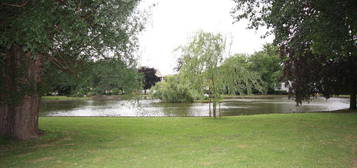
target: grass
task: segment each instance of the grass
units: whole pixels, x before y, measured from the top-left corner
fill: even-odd
[[[46,134],[38,139],[24,142],[1,139],[0,152],[0,167],[40,167],[82,167],[86,168],[97,167],[111,167],[116,168],[121,167],[136,168],[140,167],[151,168],[169,167],[178,168],[192,168],[203,167],[207,168],[244,167],[284,168],[295,167],[309,168],[313,167],[320,168],[339,167],[343,168],[352,167],[352,160],[357,159],[357,113],[307,113],[303,114],[279,114],[227,117],[220,119],[214,119],[201,117],[181,118],[160,117],[156,118],[127,118],[83,117],[40,117],[40,128],[44,130]]]
[[[283,95],[276,94],[278,95],[273,95],[265,94],[261,95],[257,94],[252,94],[250,95],[223,95],[223,98],[227,99],[231,98],[246,99],[246,98],[253,99],[268,99],[275,98],[288,97],[288,95],[285,95],[281,94]]]
[[[76,100],[85,100],[90,98],[88,97],[76,97],[60,96],[42,96],[41,99],[47,101],[61,101]]]
[[[131,99],[139,97],[143,97],[147,95],[133,95],[127,94],[125,95],[99,95],[83,97],[79,97],[61,96],[41,96],[42,100],[49,101],[62,101],[77,100],[81,100],[96,99],[100,99],[104,100],[113,99],[117,100],[122,99]]]

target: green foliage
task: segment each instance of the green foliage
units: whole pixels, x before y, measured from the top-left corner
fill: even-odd
[[[89,85],[95,93],[100,94],[105,94],[111,91],[116,89],[121,90],[122,93],[126,93],[130,94],[134,91],[139,90],[142,86],[142,75],[138,73],[137,69],[134,67],[128,67],[125,63],[120,60],[110,59],[105,60],[101,60],[96,62],[91,66],[90,77],[91,84]]]
[[[355,0],[302,0],[298,1],[294,0],[234,0],[236,6],[232,12],[236,20],[247,19],[250,21],[250,27],[256,29],[262,26],[267,26],[270,30],[269,34],[274,34],[275,38],[275,42],[280,48],[280,52],[284,62],[284,78],[292,83],[291,92],[295,97],[298,104],[301,104],[303,100],[309,100],[311,96],[321,93],[327,98],[333,94],[348,93],[352,96],[357,94],[357,68],[356,40],[357,32],[357,6]],[[356,101],[351,102],[351,107],[356,108]]]
[[[192,91],[188,86],[183,84],[182,81],[179,80],[177,76],[171,76],[169,77],[168,77],[164,80],[160,82],[156,83],[156,84],[151,90],[152,96],[161,100],[165,102],[178,103],[189,102],[193,102],[194,98],[191,92]]]
[[[180,47],[178,51],[181,51],[181,56],[178,67],[179,71],[179,80],[190,88],[191,95],[194,97],[198,97],[203,98],[206,93],[208,96],[209,100],[213,102],[213,116],[216,117],[216,106],[221,100],[221,95],[229,93],[238,94],[251,93],[253,88],[263,93],[263,89],[261,86],[261,81],[257,73],[249,72],[245,66],[247,65],[245,58],[241,57],[235,57],[228,59],[223,63],[223,56],[225,49],[225,41],[221,34],[217,34],[201,32],[198,32],[194,38],[185,46]]]
[[[43,78],[43,83],[41,86],[41,91],[42,91],[41,95],[56,93],[59,95],[65,96],[69,96],[73,94],[76,89],[79,85],[84,79],[83,77],[87,69],[83,69],[79,72],[78,76],[81,76],[81,78],[77,78],[77,76],[73,74],[67,73],[69,72],[64,72],[58,69],[51,64],[47,64],[44,71]]]
[[[278,48],[272,44],[266,44],[263,49],[264,50],[255,53],[249,57],[249,65],[248,69],[251,71],[258,73],[261,79],[264,83],[264,89],[270,93],[274,93],[274,89],[279,86],[282,76],[282,67],[281,62],[282,62],[278,54]]]
[[[257,74],[248,70],[248,59],[244,56],[239,55],[233,56],[223,61],[223,55],[225,47],[225,42],[223,38],[220,34],[216,35],[209,33],[199,32],[195,38],[185,47],[181,47],[182,55],[179,75],[180,79],[189,85],[189,87],[196,91],[196,93],[202,95],[206,93],[210,95],[211,98],[220,98],[222,94],[240,94],[251,93],[253,89],[263,93],[262,82]]]
[[[220,67],[220,75],[222,82],[222,87],[220,93],[229,94],[238,94],[242,95],[247,94],[252,94],[253,91],[261,93],[265,93],[266,89],[264,86],[265,82],[261,78],[259,72],[255,72],[249,69],[249,62],[248,56],[244,55],[237,54],[228,58],[224,62]]]
[[[15,44],[22,46],[25,51],[30,51],[33,53],[46,53],[51,52],[50,56],[55,57],[60,55],[68,57],[99,56],[110,48],[117,53],[130,50],[129,44],[130,40],[137,31],[142,28],[139,18],[135,16],[131,18],[134,9],[139,1],[135,0],[128,1],[116,0],[99,1],[95,0],[79,1],[74,0],[60,1],[28,1],[21,7],[16,7],[18,1],[8,0],[4,0],[1,4],[1,19],[2,23],[1,30],[1,41],[0,45],[6,48]],[[78,54],[68,55],[73,52]]]
[[[33,60],[41,62],[46,67],[51,64],[50,68],[56,68],[62,71],[73,74],[77,77],[82,77],[80,65],[91,61],[112,58],[119,59],[129,65],[135,64],[135,60],[133,55],[138,46],[137,43],[138,40],[137,35],[143,28],[143,19],[135,9],[139,1],[135,0],[126,1],[122,0],[91,0],[79,1],[75,0],[33,1],[32,0],[26,1],[2,0],[0,6],[0,75],[0,88],[4,88],[0,93],[10,95],[9,90],[5,88],[6,84],[9,80],[6,76],[15,79],[15,83],[22,80],[23,75],[12,76],[6,73],[5,59],[9,60],[11,56],[10,50],[15,49],[23,54],[30,54]],[[27,73],[25,66],[28,61],[15,68],[17,73]],[[16,85],[18,91],[20,87],[31,88],[20,83]],[[24,92],[14,94],[20,96],[24,96]],[[62,85],[72,85],[72,78],[70,82]],[[37,92],[39,88],[35,88],[34,91]],[[52,71],[53,74],[60,73]],[[43,90],[47,86],[42,86]],[[104,88],[109,86],[100,86]]]
[[[133,66],[131,67],[119,59],[104,59],[93,62],[87,62],[86,65],[77,76],[60,71],[52,68],[48,68],[48,72],[45,74],[45,78],[47,86],[47,92],[51,92],[55,91],[61,94],[66,95],[81,96],[111,94],[130,94],[138,90],[142,87],[142,74],[138,73],[136,68]]]
[[[219,76],[219,72],[218,67],[221,63],[223,59],[223,54],[225,47],[225,41],[222,36],[223,35],[218,34],[216,35],[212,33],[198,32],[196,36],[189,42],[187,46],[183,46],[179,48],[181,52],[182,58],[181,57],[182,63],[179,73],[179,78],[190,87],[197,96],[207,93],[213,98],[219,98],[219,90],[221,82],[218,80],[223,76]]]

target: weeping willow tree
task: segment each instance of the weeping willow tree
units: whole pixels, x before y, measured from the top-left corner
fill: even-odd
[[[250,72],[243,66],[237,62],[237,58],[231,58],[224,61],[223,56],[224,56],[226,43],[225,40],[221,34],[217,34],[202,32],[198,32],[188,44],[179,48],[181,55],[179,63],[179,74],[180,82],[185,84],[191,89],[191,93],[195,98],[199,98],[204,95],[208,95],[210,110],[212,105],[212,116],[217,117],[217,108],[222,99],[222,94],[226,92],[235,94],[237,93],[244,94],[248,89],[248,94],[253,88],[257,88],[257,90],[262,91],[261,82],[259,76],[252,72]]]
[[[222,84],[221,93],[232,94],[252,94],[254,90],[255,91],[262,93],[266,93],[267,89],[267,88],[264,87],[264,83],[265,83],[257,72],[251,71],[248,66],[249,66],[248,60],[246,56],[245,55],[237,54],[226,59],[220,67],[220,73],[223,78],[222,80],[221,78]]]

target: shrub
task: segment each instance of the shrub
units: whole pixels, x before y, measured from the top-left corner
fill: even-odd
[[[165,102],[178,103],[189,102],[193,102],[194,99],[190,91],[189,87],[186,86],[180,83],[180,81],[175,77],[168,77],[168,78],[158,83],[151,89],[151,93],[154,98],[157,98]]]

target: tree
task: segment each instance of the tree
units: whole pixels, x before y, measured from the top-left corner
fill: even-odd
[[[91,66],[89,73],[89,84],[83,86],[88,88],[92,88],[96,94],[105,94],[114,90],[118,90],[122,93],[130,94],[135,91],[141,89],[142,80],[142,76],[138,72],[134,65],[127,65],[119,59],[104,59],[106,60],[101,60],[94,62]]]
[[[52,66],[54,65],[49,65],[49,67],[44,68],[43,83],[41,87],[44,89],[42,90],[43,94],[47,94],[51,95],[51,94],[55,93],[62,96],[71,96],[76,89],[80,83],[80,81],[73,75],[62,71],[54,67]],[[81,73],[81,80],[83,76]]]
[[[92,60],[85,63],[86,65],[81,68],[80,72],[77,72],[79,77],[73,75],[66,72],[63,72],[50,66],[50,67],[45,68],[44,81],[44,93],[51,93],[55,92],[59,95],[74,96],[103,95],[104,94],[125,94],[123,93],[130,94],[140,89],[142,84],[142,77],[140,73],[136,70],[136,64],[129,65],[119,59],[113,58],[106,58],[108,59]]]
[[[259,51],[255,53],[249,57],[249,65],[248,69],[251,71],[258,73],[260,77],[264,83],[264,87],[267,92],[270,93],[274,93],[278,85],[279,87],[280,80],[282,76],[282,71],[281,60],[279,56],[278,48],[275,46],[271,44],[265,44],[262,51]]]
[[[175,75],[176,76],[170,76],[166,78],[166,79],[162,81],[157,83],[154,87],[152,87],[151,92],[154,98],[158,98],[164,102],[177,103],[182,103],[193,102],[194,98],[191,94],[190,88],[186,85]]]
[[[272,31],[268,32],[275,35],[275,42],[280,48],[280,53],[284,62],[284,77],[292,83],[290,91],[295,97],[298,104],[301,104],[303,100],[309,100],[311,96],[321,93],[327,98],[334,94],[350,94],[350,109],[356,109],[357,79],[357,51],[356,43],[357,19],[356,11],[357,9],[356,1],[352,0],[343,0],[339,1],[329,0],[302,0],[298,1],[294,0],[234,0],[237,5],[233,12],[235,20],[248,19],[250,22],[249,28],[258,28],[261,26],[267,26]]]
[[[225,47],[225,41],[222,36],[223,35],[218,34],[199,32],[187,46],[180,47],[180,49],[182,56],[179,60],[180,67],[179,76],[180,80],[191,88],[191,94],[194,97],[201,97],[205,94],[209,95],[210,104],[212,101],[213,113],[213,117],[216,117],[216,107],[220,103],[222,92],[227,91],[230,93],[235,93],[244,90],[248,90],[254,86],[258,86],[259,84],[258,76],[248,72],[243,66],[239,66],[239,64],[232,64],[233,60],[237,60],[238,57],[228,59],[223,64],[223,55]]]
[[[89,60],[110,57],[120,58],[126,62],[131,62],[134,60],[132,54],[137,47],[137,33],[142,30],[142,20],[136,14],[134,10],[138,3],[137,0],[126,1],[118,0],[108,0],[104,1],[92,0],[80,1],[72,0],[34,1],[30,0],[21,2],[12,0],[2,0],[0,6],[0,57],[0,136],[8,136],[20,139],[27,139],[37,137],[40,133],[38,126],[38,112],[40,99],[43,74],[43,65],[50,63],[63,71],[76,74],[76,65],[80,64]]]
[[[222,79],[223,84],[221,93],[228,94],[238,94],[242,95],[247,94],[252,94],[254,91],[258,93],[266,93],[265,83],[261,77],[262,76],[258,73],[249,69],[249,58],[245,55],[240,54],[236,54],[226,59],[220,67],[220,72]]]
[[[155,85],[155,83],[159,82],[161,79],[157,76],[156,75],[157,70],[153,68],[145,67],[141,67],[139,70],[139,72],[143,74],[144,78],[144,87],[145,93],[146,95],[146,90],[151,88],[151,87]]]
[[[225,42],[220,34],[216,35],[211,33],[199,32],[187,46],[181,47],[182,57],[183,63],[181,66],[179,73],[181,80],[182,80],[189,84],[196,97],[203,95],[205,93],[209,95],[209,100],[213,102],[213,116],[216,117],[216,107],[218,102],[220,98],[219,89],[220,84],[218,80],[219,76],[218,66],[222,62],[223,58],[223,54],[225,47]]]

